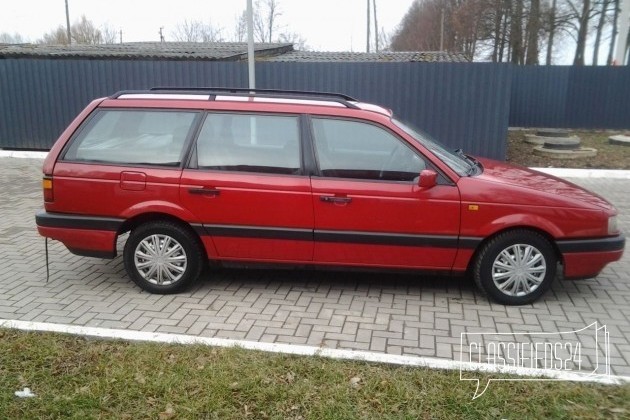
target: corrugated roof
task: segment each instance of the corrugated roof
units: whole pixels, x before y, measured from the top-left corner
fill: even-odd
[[[99,59],[134,59],[228,61],[247,60],[247,43],[219,42],[215,43],[187,42],[132,42],[134,43],[88,45],[84,44],[62,45],[27,44],[0,44],[0,57],[11,58],[76,58]],[[255,43],[256,59],[279,62],[467,62],[471,61],[462,53],[436,52],[393,52],[389,51],[374,53],[352,52],[336,52],[294,51],[292,43]]]
[[[463,53],[435,52],[397,52],[387,51],[375,53],[351,52],[328,52],[306,51],[292,51],[281,55],[271,56],[264,59],[268,61],[295,62],[471,62]]]
[[[247,43],[236,43],[158,42],[135,42],[133,43],[88,45],[84,44],[60,45],[26,44],[0,44],[0,57],[39,58],[80,58],[99,59],[103,58],[114,59],[156,59],[179,60],[213,60],[234,61],[246,59],[247,49]],[[256,54],[260,56],[275,55],[293,51],[293,45],[289,43],[255,43]]]

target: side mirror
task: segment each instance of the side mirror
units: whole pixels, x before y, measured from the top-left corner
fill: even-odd
[[[432,170],[426,169],[421,171],[418,182],[418,186],[424,189],[428,189],[434,187],[437,183],[437,178],[438,174]]]

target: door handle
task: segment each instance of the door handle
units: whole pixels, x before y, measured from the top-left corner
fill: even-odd
[[[320,196],[320,201],[325,202],[337,204],[346,204],[351,202],[352,198],[351,197],[343,196]]]
[[[188,193],[195,195],[201,195],[210,196],[214,197],[219,195],[220,194],[220,190],[213,188],[194,187],[188,189]]]

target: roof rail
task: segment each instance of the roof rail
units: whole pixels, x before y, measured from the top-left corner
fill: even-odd
[[[347,95],[337,93],[308,91],[290,90],[268,89],[231,88],[213,87],[154,87],[148,90],[132,90],[120,91],[109,97],[115,99],[123,95],[132,94],[157,94],[161,93],[174,94],[187,94],[196,93],[200,94],[204,93],[209,95],[208,100],[216,100],[217,93],[226,96],[243,96],[273,98],[280,98],[303,99],[303,100],[335,102],[352,109],[361,109],[352,102],[357,102],[357,100]]]
[[[150,91],[193,91],[231,93],[249,94],[254,95],[257,93],[268,94],[280,94],[306,96],[329,97],[339,98],[348,101],[357,101],[356,99],[345,94],[330,92],[323,92],[299,90],[269,89],[261,89],[214,87],[152,87]]]

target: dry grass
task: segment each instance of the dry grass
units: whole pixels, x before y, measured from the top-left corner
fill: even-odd
[[[619,133],[607,131],[575,131],[571,133],[580,137],[582,146],[596,148],[598,152],[597,156],[592,158],[572,159],[568,160],[562,159],[555,159],[537,156],[532,153],[533,145],[523,141],[525,134],[530,133],[534,134],[536,130],[524,131],[510,131],[508,134],[507,157],[507,162],[517,163],[524,166],[535,167],[591,168],[604,169],[630,169],[630,146],[610,145],[608,142],[608,137]]]

